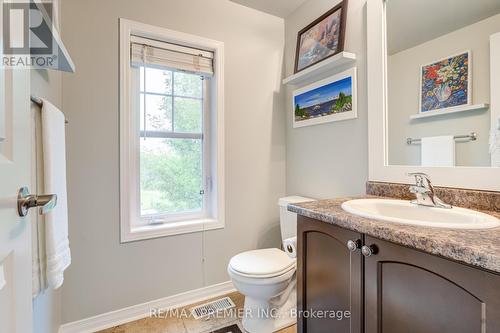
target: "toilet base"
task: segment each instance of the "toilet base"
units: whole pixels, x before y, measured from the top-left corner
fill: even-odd
[[[242,324],[245,330],[250,333],[272,333],[292,325],[296,324],[296,318],[294,314],[296,306],[296,291],[293,290],[285,303],[279,307],[272,306],[268,300],[260,300],[249,297],[245,297],[244,311],[242,320]]]

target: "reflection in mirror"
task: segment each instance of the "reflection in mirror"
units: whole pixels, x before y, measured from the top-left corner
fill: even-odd
[[[460,166],[500,167],[500,105],[490,98],[490,86],[493,94],[500,94],[500,59],[500,0],[418,0],[389,0],[386,7],[387,23],[387,118],[388,122],[387,133],[388,161],[390,165],[435,166],[453,167]]]

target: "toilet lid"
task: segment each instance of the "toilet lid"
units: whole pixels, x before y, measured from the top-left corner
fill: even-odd
[[[295,260],[289,257],[285,252],[275,248],[266,249],[254,250],[241,253],[233,257],[230,261],[229,266],[235,271],[246,275],[257,276],[266,276],[283,274],[293,268],[295,264]]]

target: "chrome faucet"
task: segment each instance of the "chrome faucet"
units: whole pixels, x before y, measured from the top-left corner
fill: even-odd
[[[408,176],[414,176],[416,184],[409,187],[410,192],[416,194],[416,199],[411,202],[419,205],[432,207],[445,208],[452,208],[452,206],[444,202],[439,198],[435,194],[434,188],[428,175],[424,173],[418,172],[413,173],[408,173]]]

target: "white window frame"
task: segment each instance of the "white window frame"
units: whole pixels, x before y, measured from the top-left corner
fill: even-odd
[[[121,242],[127,242],[167,236],[225,228],[224,159],[224,46],[222,42],[120,18],[120,234]],[[138,193],[139,161],[139,140],[135,127],[135,111],[133,105],[134,97],[131,93],[132,75],[130,64],[130,39],[131,35],[187,46],[204,49],[214,52],[214,74],[211,78],[208,100],[210,107],[210,118],[205,120],[204,131],[209,127],[210,143],[209,152],[210,156],[204,156],[204,163],[210,163],[211,177],[211,197],[208,217],[191,219],[152,225],[141,225],[135,220],[141,218],[137,212],[140,205]]]

